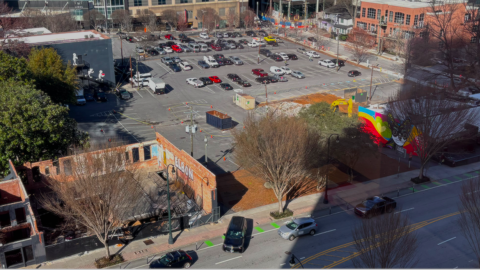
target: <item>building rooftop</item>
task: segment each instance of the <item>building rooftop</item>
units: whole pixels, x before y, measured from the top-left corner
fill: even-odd
[[[387,5],[400,7],[416,9],[414,8],[426,8],[432,5],[431,4],[430,2],[412,2],[408,1],[392,0],[362,0],[362,2],[370,3],[374,3],[383,5]]]
[[[10,38],[7,40],[17,40],[22,41],[28,44],[41,45],[45,44],[45,45],[49,44],[60,43],[68,43],[84,41],[100,40],[105,39],[109,39],[109,37],[99,33],[94,30],[85,30],[83,31],[76,31],[60,33],[56,33],[37,35],[25,37],[14,38]],[[85,38],[86,35],[90,38]]]

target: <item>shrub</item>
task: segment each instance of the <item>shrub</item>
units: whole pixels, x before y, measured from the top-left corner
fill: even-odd
[[[98,269],[103,268],[121,263],[124,261],[123,257],[119,254],[115,255],[112,255],[110,259],[110,260],[104,257],[103,257],[99,259],[95,260],[95,267]]]
[[[272,212],[270,212],[270,215],[275,219],[281,219],[287,217],[293,216],[293,211],[292,211],[289,209],[285,209],[283,213],[278,213],[278,211]]]

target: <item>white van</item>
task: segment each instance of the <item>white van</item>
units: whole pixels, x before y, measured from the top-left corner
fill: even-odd
[[[201,48],[201,51],[204,52],[208,52],[208,50],[209,50],[207,45],[205,44],[200,44]]]
[[[194,52],[200,52],[201,50],[201,46],[199,44],[191,43],[187,45],[189,46],[188,47]]]
[[[137,77],[141,78],[139,79],[144,79],[152,77],[151,73],[137,73],[137,74],[133,76],[136,81]]]

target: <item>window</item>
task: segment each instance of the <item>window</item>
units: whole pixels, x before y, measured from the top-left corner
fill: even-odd
[[[392,28],[390,26],[390,30],[389,33],[392,34]]]
[[[476,43],[477,39],[477,37],[471,37],[471,43]]]
[[[23,263],[23,261],[21,249],[16,249],[18,250],[14,250],[3,253],[5,254],[6,266],[8,267],[19,264]]]
[[[71,175],[72,173],[72,171],[71,160],[67,160],[63,161],[63,168],[64,166],[63,170],[65,175]]]
[[[478,29],[478,25],[474,25],[472,29],[473,32],[477,32],[479,28]]]
[[[410,23],[411,15],[407,15],[406,18],[406,25],[410,25]]]
[[[377,11],[377,19],[380,20],[381,20],[381,11],[379,8]]]
[[[234,16],[235,14],[235,7],[230,7],[229,10],[229,14],[227,15],[231,16]]]
[[[23,207],[15,209],[15,212],[17,224],[25,223],[26,222],[26,218],[25,209]]]
[[[165,5],[166,4],[166,0],[158,0],[158,5]]]
[[[50,175],[49,167],[47,165],[45,168],[45,175],[48,175],[46,176]]]
[[[442,30],[444,29],[440,30],[439,34],[439,38],[442,38],[444,34],[444,30]]]
[[[187,19],[192,19],[193,17],[193,11],[191,10],[187,10]]]
[[[376,10],[372,8],[368,8],[367,18],[375,19],[375,16]]]
[[[0,228],[2,228],[6,227],[11,226],[11,223],[9,211],[5,211],[0,213]]]
[[[366,8],[363,8],[362,11],[362,17],[365,17]]]
[[[418,24],[418,15],[415,15],[414,18],[414,24],[412,25],[417,26]]]
[[[420,14],[419,21],[420,22],[422,22],[423,24],[424,18],[424,14]]]
[[[388,10],[385,10],[385,18],[389,17],[388,16]]]
[[[133,161],[134,163],[139,161],[139,149],[137,148],[133,148],[132,151],[132,155]]]
[[[219,16],[225,16],[225,8],[219,8]]]
[[[340,19],[340,23],[343,24],[344,23],[344,19]]]
[[[142,0],[134,0],[134,6],[142,6]]]
[[[358,27],[365,30],[367,29],[367,24],[362,22],[357,22],[357,27]]]
[[[41,175],[39,166],[36,166],[32,168],[32,174],[34,183],[35,182],[40,182],[41,180],[42,175],[41,177]]]
[[[23,248],[24,258],[26,262],[34,260],[34,256],[32,246],[27,246]]]
[[[470,14],[468,13],[466,14],[465,14],[464,18],[464,22],[468,22],[470,19]]]
[[[395,18],[394,22],[400,24],[404,24],[404,13],[399,12],[395,12]]]
[[[394,12],[390,11],[389,16],[389,22],[392,22],[393,20],[393,13]]]
[[[144,153],[144,160],[150,160],[151,158],[150,144],[149,146],[145,146],[143,147]]]

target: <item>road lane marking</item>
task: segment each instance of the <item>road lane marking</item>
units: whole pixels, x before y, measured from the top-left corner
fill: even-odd
[[[447,242],[452,240],[456,238],[457,237],[452,237],[454,238],[449,239],[439,243],[439,244],[436,245],[440,245]]]
[[[236,259],[240,258],[243,256],[239,256],[234,258],[233,258],[220,262],[216,263],[216,265],[226,262]]]
[[[408,208],[410,209],[406,209],[401,211],[395,212],[395,214],[407,211],[415,209],[413,208]]]
[[[304,259],[306,257],[303,257],[299,259]]]
[[[211,247],[215,245],[210,241],[208,240],[204,242],[207,246]]]
[[[331,232],[336,231],[336,229],[332,229],[334,230],[331,230],[320,233],[313,235],[315,236],[327,233]]]
[[[281,227],[277,224],[273,222],[271,223],[270,224],[270,225],[278,229],[279,228]]]
[[[261,233],[265,232],[263,229],[257,226],[258,227],[254,227],[257,231]]]
[[[272,230],[267,230],[263,232],[255,233],[257,234],[252,234],[252,236],[253,236],[265,233],[272,231],[278,230],[276,229],[270,229]]]

